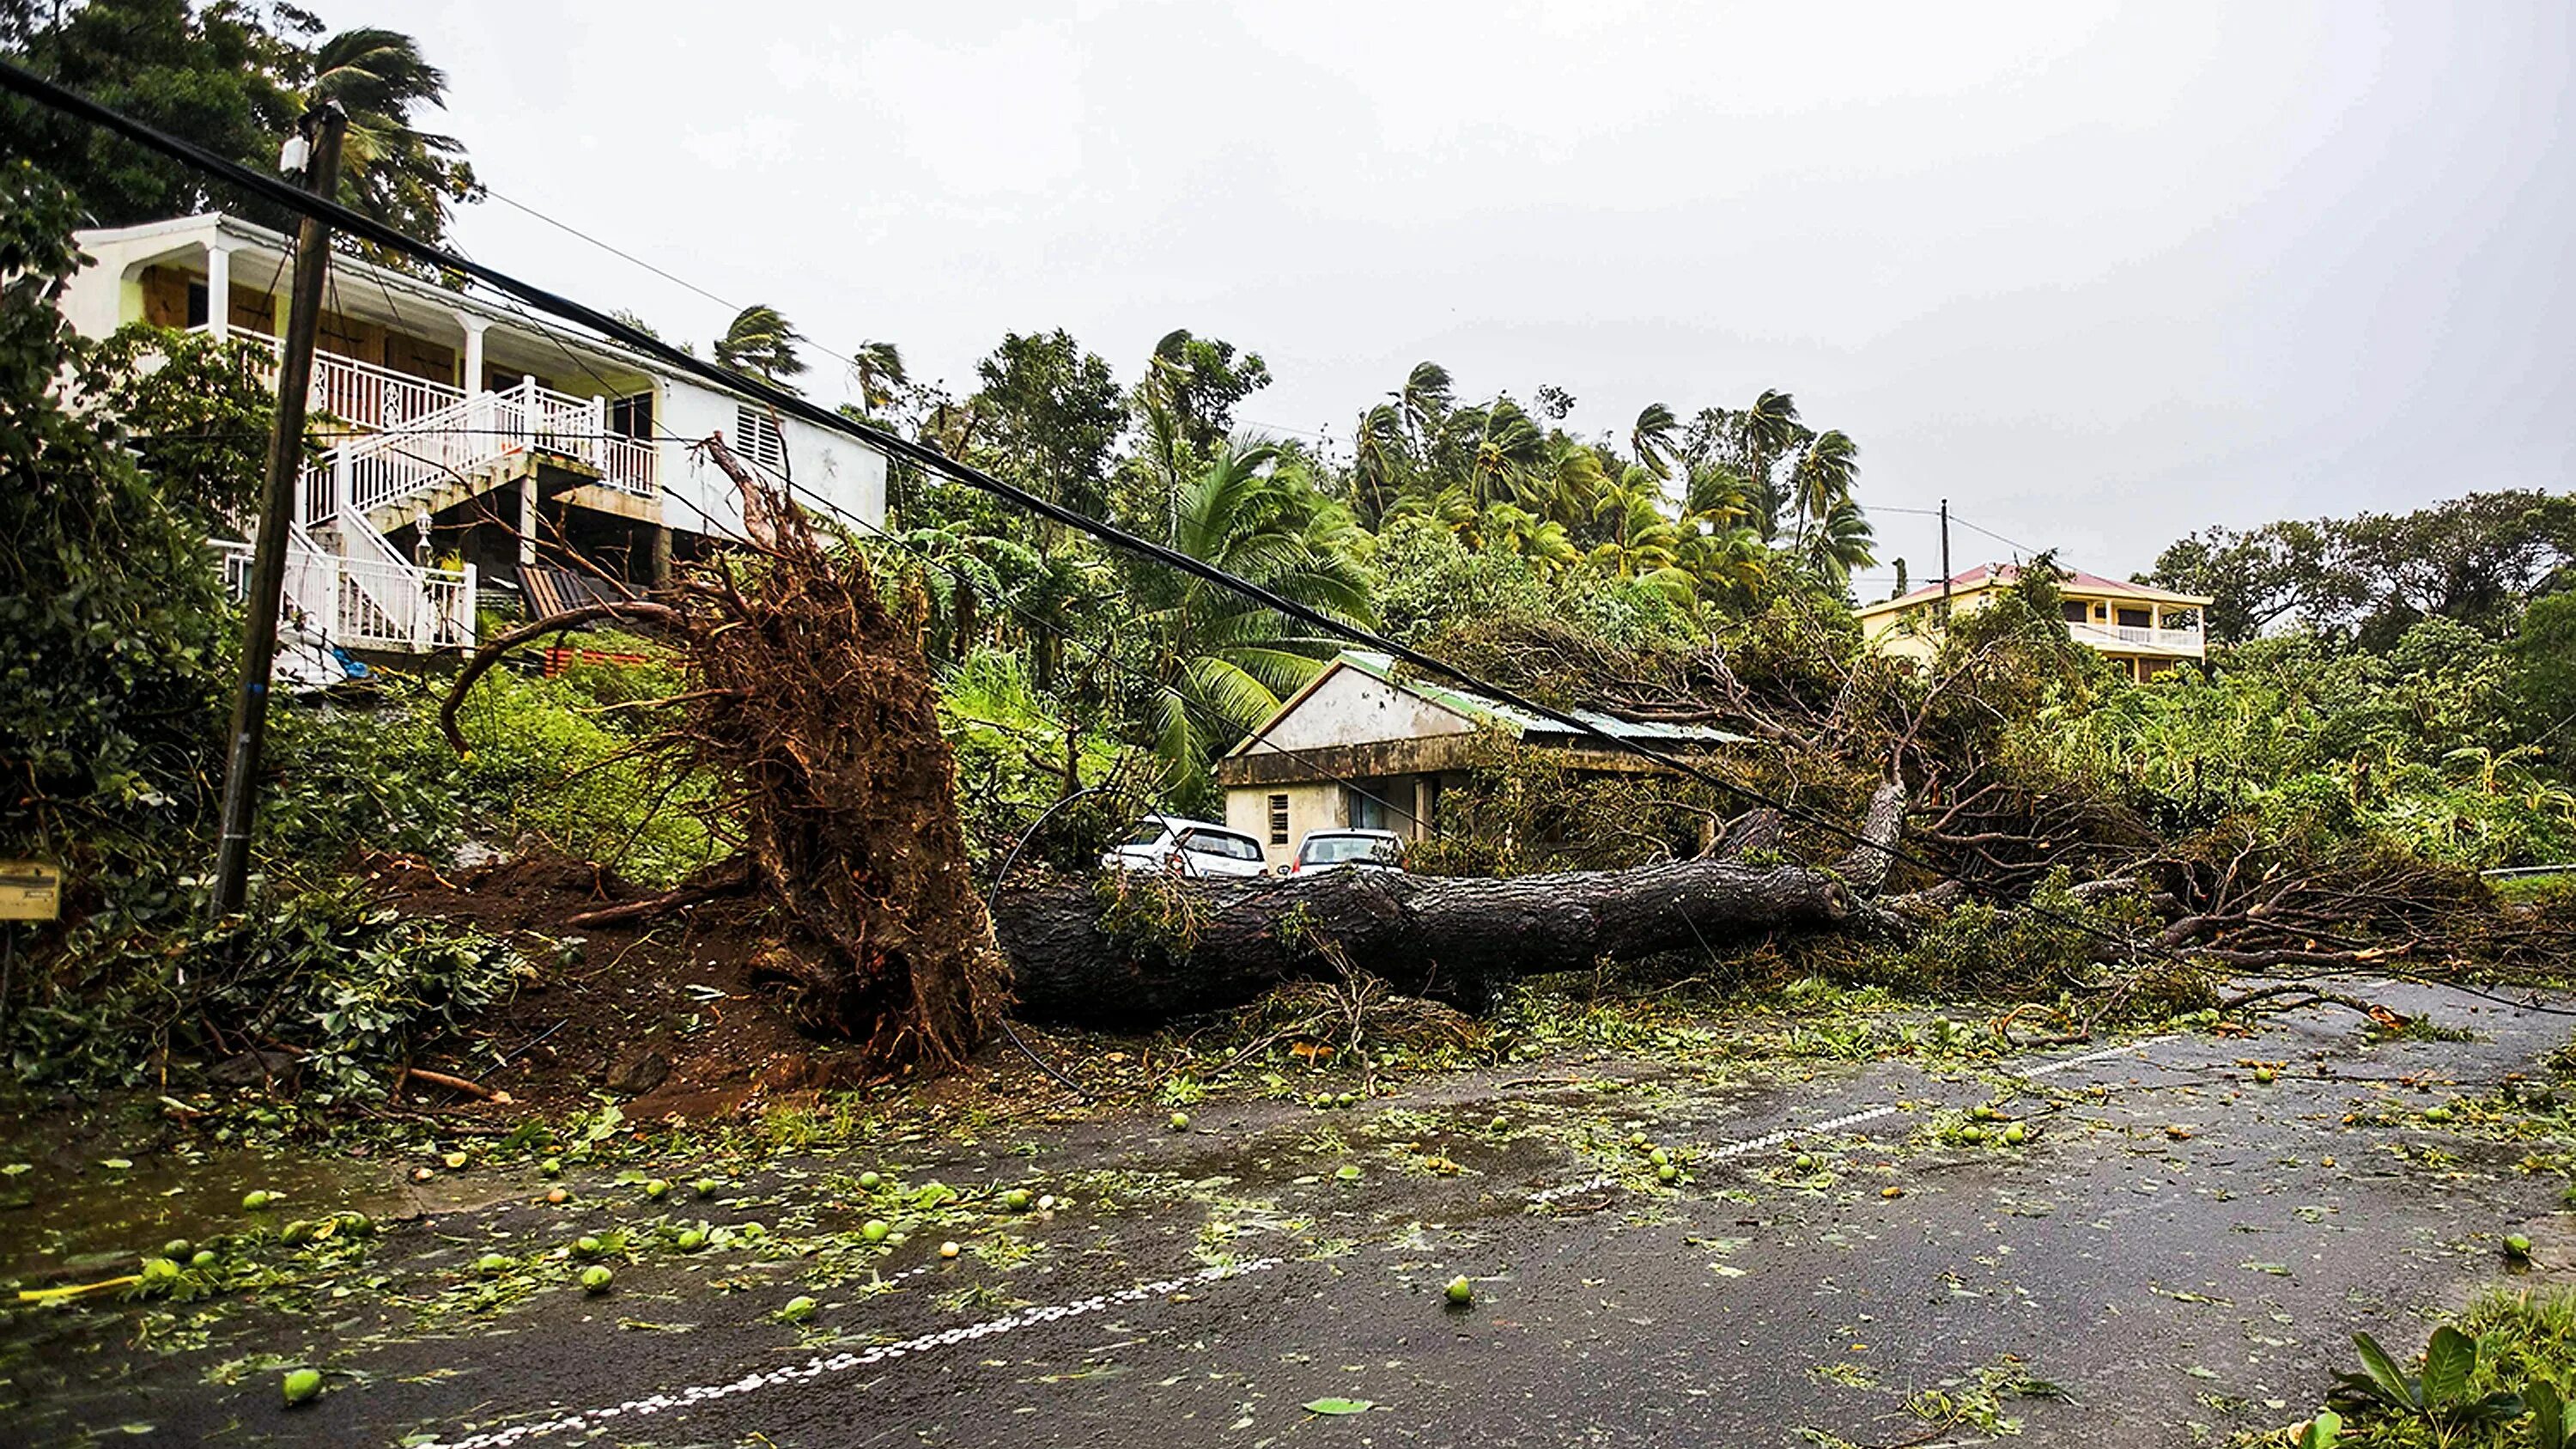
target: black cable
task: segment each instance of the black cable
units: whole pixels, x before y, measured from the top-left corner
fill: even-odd
[[[1292,599],[1202,560],[1062,505],[901,435],[845,417],[763,380],[704,361],[612,316],[441,247],[417,240],[376,219],[176,137],[6,61],[0,61],[0,86],[208,173],[268,202],[442,270],[484,283],[543,312],[563,318],[717,389],[756,400],[777,412],[872,445],[1100,541],[1230,591],[1296,621],[1382,652],[1401,662],[1695,780],[1937,877],[1965,882],[1964,877],[1887,842],[1873,841],[1845,824],[1709,772],[1680,757],[1488,682],[1425,652]],[[2135,951],[2139,945],[2127,936],[2031,902],[2024,907],[2043,918]],[[2181,953],[2150,948],[2179,960]]]

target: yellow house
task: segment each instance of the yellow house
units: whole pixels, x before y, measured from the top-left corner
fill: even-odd
[[[2185,660],[2205,659],[2204,610],[2213,600],[2075,571],[2063,571],[2058,590],[2071,637],[2103,653],[2135,680],[2143,682]],[[1888,656],[1928,662],[1937,652],[1941,638],[1945,588],[1936,582],[1856,611],[1866,640]],[[1983,608],[2021,576],[2019,564],[1983,564],[1952,577],[1947,588],[1947,608],[1955,614]]]

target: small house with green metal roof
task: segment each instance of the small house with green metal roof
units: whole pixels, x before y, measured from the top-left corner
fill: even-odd
[[[1558,756],[1571,769],[1609,773],[1658,772],[1664,767],[1591,734],[1462,688],[1398,673],[1390,656],[1374,651],[1344,650],[1218,763],[1214,774],[1227,793],[1227,825],[1262,842],[1273,867],[1287,863],[1306,832],[1324,829],[1385,829],[1415,841],[1437,832],[1441,792],[1461,786],[1479,758],[1479,744],[1496,736]],[[1705,754],[1745,742],[1744,737],[1705,726],[1633,721],[1594,711],[1568,712],[1607,735],[1639,741],[1668,754]]]

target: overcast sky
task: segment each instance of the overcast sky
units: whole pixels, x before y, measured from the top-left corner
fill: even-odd
[[[1094,6],[325,1],[328,22],[410,28],[451,75],[451,128],[495,192],[614,242],[727,300],[771,302],[827,347],[895,340],[918,376],[962,385],[1004,330],[1068,329],[1131,380],[1155,338],[1179,325],[1260,351],[1277,379],[1243,416],[1347,442],[1353,417],[1426,357],[1448,365],[1467,398],[1554,384],[1577,396],[1577,430],[1618,432],[1652,400],[1684,414],[1777,387],[1861,445],[1865,505],[1929,508],[1946,495],[1962,519],[2119,576],[2191,528],[2411,505],[2478,487],[2576,487],[2576,148],[2570,147],[2571,6],[2557,3],[2002,5],[1187,3]],[[493,200],[467,213],[458,234],[473,255],[704,344],[730,312]],[[1938,554],[1928,520],[1878,511],[1883,551],[1931,578]],[[1961,531],[1958,566],[2011,552]],[[837,400],[838,367],[819,357],[812,392]]]

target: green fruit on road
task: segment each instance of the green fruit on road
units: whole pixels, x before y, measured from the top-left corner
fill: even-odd
[[[247,1211],[259,1211],[268,1208],[277,1196],[265,1190],[253,1190],[245,1194],[241,1206]]]
[[[1497,1133],[1507,1131],[1511,1125],[1507,1117],[1498,1115],[1492,1119],[1489,1125],[1489,1130]]]
[[[1657,1176],[1659,1183],[1670,1184],[1676,1181],[1679,1175],[1678,1169],[1670,1164],[1665,1164],[1657,1166]]]
[[[1472,1303],[1474,1295],[1473,1285],[1468,1278],[1462,1275],[1454,1278],[1446,1285],[1445,1292],[1446,1299],[1451,1305],[1464,1306]]]
[[[1336,1099],[1336,1105],[1341,1108],[1349,1108],[1355,1105],[1358,1099],[1354,1093],[1344,1092],[1338,1095]]]
[[[1969,1144],[1979,1144],[1985,1139],[1984,1129],[1974,1125],[1965,1125],[1959,1131],[1958,1136],[1960,1141]]]
[[[691,1186],[698,1197],[711,1197],[721,1190],[723,1183],[712,1178],[701,1178]]]
[[[2277,1080],[2278,1072],[2270,1066],[2263,1066],[2256,1069],[2253,1075],[2255,1081],[2259,1084],[2272,1084]]]
[[[871,1244],[883,1243],[890,1234],[891,1230],[888,1224],[881,1220],[871,1219],[864,1223],[861,1230],[863,1238]]]
[[[1988,1121],[1993,1120],[1996,1114],[1995,1109],[1989,1104],[1979,1104],[1972,1109],[1972,1117],[1979,1121]]]
[[[859,1185],[862,1190],[873,1192],[878,1190],[882,1186],[883,1180],[880,1174],[872,1170],[862,1172],[857,1179]]]
[[[281,1243],[288,1245],[297,1245],[312,1238],[315,1230],[312,1221],[299,1219],[290,1221],[281,1228],[279,1236]]]
[[[2528,1258],[2531,1250],[2531,1243],[2528,1237],[2519,1233],[2507,1235],[2504,1241],[2504,1247],[2508,1256],[2518,1259]]]
[[[602,1250],[601,1240],[594,1236],[585,1235],[578,1238],[573,1245],[574,1252],[579,1256],[590,1257],[598,1255]]]
[[[2451,1119],[2452,1113],[2447,1107],[2436,1105],[2425,1110],[2423,1114],[2426,1121],[2437,1123],[2447,1122]]]
[[[1006,1191],[1003,1196],[1003,1204],[1007,1209],[1016,1212],[1025,1211],[1032,1205],[1032,1194],[1025,1189],[1015,1188]]]
[[[1799,1154],[1794,1160],[1793,1165],[1796,1170],[1802,1172],[1814,1171],[1816,1164],[1816,1160],[1811,1154]]]
[[[1657,1147],[1648,1154],[1648,1161],[1658,1167],[1667,1166],[1671,1161],[1671,1155],[1667,1149]]]
[[[684,1252],[695,1252],[704,1247],[708,1236],[703,1229],[689,1229],[680,1233],[676,1240],[678,1248]]]
[[[541,1175],[549,1178],[559,1176],[562,1171],[562,1163],[560,1158],[548,1157],[539,1164],[539,1171]]]
[[[282,1380],[282,1395],[284,1404],[288,1407],[298,1406],[313,1400],[321,1391],[322,1379],[320,1372],[307,1368],[290,1371]]]
[[[597,1265],[584,1269],[578,1280],[585,1291],[592,1294],[604,1292],[613,1282],[614,1274],[608,1266]]]
[[[812,1318],[818,1309],[817,1301],[809,1296],[799,1296],[789,1301],[779,1312],[780,1320],[790,1323],[802,1323]]]
[[[169,1240],[164,1244],[161,1251],[163,1256],[175,1260],[187,1260],[193,1255],[194,1247],[190,1241],[183,1238]]]
[[[651,1179],[644,1184],[643,1191],[648,1200],[658,1200],[666,1196],[670,1188],[668,1181],[660,1179]]]
[[[1175,1111],[1170,1114],[1168,1121],[1170,1129],[1174,1131],[1184,1131],[1190,1126],[1190,1118],[1185,1112]]]
[[[512,1265],[512,1260],[499,1254],[486,1254],[477,1260],[475,1266],[478,1272],[488,1275],[494,1275],[507,1271]]]
[[[213,1267],[218,1261],[217,1255],[210,1250],[200,1250],[191,1256],[190,1268],[201,1270]]]
[[[1337,1180],[1345,1182],[1355,1182],[1360,1180],[1362,1176],[1362,1170],[1357,1165],[1345,1165],[1337,1169],[1335,1176]]]
[[[2022,1145],[2027,1139],[2027,1130],[2024,1124],[2017,1122],[2007,1125],[2004,1131],[2004,1140],[2011,1145]]]

